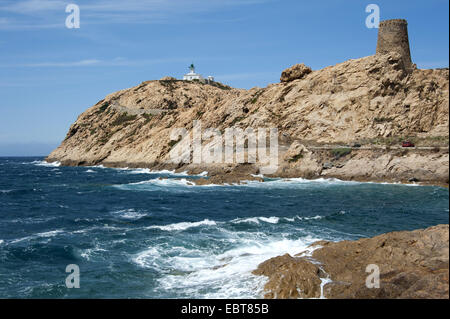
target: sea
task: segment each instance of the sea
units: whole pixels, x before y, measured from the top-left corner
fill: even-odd
[[[449,222],[449,192],[447,188],[428,186],[353,182],[330,179],[307,180],[299,178],[281,179],[265,178],[264,182],[249,182],[243,185],[219,185],[197,186],[191,180],[207,176],[207,171],[196,176],[168,171],[154,171],[147,169],[114,169],[101,166],[89,167],[63,167],[58,162],[46,163],[42,157],[0,158],[0,298],[262,298],[266,278],[251,273],[260,263],[272,257],[303,252],[312,243],[319,240],[338,241],[370,237],[391,231],[412,230]]]

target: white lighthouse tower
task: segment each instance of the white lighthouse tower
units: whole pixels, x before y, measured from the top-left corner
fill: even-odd
[[[204,82],[204,79],[202,75],[195,73],[195,68],[194,64],[191,64],[189,68],[190,70],[190,72],[184,75],[183,80],[191,81],[192,80],[198,80],[202,82]]]

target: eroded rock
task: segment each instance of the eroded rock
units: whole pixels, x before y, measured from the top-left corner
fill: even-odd
[[[294,80],[302,79],[303,78],[308,74],[312,72],[311,68],[302,63],[303,64],[297,64],[283,71],[281,75],[280,81],[283,82],[290,82]]]
[[[332,281],[324,286],[324,298],[449,298],[449,225],[439,225],[422,230],[394,232],[355,241],[343,241],[335,243],[322,241],[312,246],[323,246],[314,250],[311,257],[303,257],[295,258],[288,255],[273,258],[261,264],[253,273],[268,276],[270,280],[265,287],[266,291],[265,298],[276,298],[317,297],[320,286],[320,279],[329,276]],[[366,270],[368,265],[376,265],[380,271],[380,288],[369,288],[365,285],[368,274]],[[322,273],[317,263],[324,269]],[[301,291],[296,293],[296,287]],[[310,259],[314,260],[313,264]]]

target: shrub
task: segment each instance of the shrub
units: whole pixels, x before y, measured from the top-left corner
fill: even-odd
[[[331,149],[331,154],[337,159],[338,159],[347,155],[351,153],[352,149],[350,148],[337,148],[332,150]]]
[[[180,141],[178,140],[171,140],[169,143],[169,147],[172,148],[174,147],[172,146],[174,146]]]
[[[382,117],[380,118],[376,117],[378,118],[374,118],[374,122],[377,123],[381,123],[390,122],[394,119],[390,118]]]
[[[296,162],[300,159],[303,158],[303,154],[301,153],[299,154],[298,154],[289,159],[288,162],[293,163],[291,162]]]
[[[142,115],[145,119],[144,125],[148,123],[152,120],[153,116],[152,114],[143,113]]]
[[[112,123],[113,126],[124,125],[131,121],[135,120],[137,116],[135,115],[129,115],[126,113],[122,113]]]
[[[100,107],[97,112],[98,114],[101,113],[102,113],[108,108],[109,104],[108,102],[104,102]]]

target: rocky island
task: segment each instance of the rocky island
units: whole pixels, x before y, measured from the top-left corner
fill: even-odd
[[[170,152],[178,143],[171,138],[171,129],[180,127],[192,133],[195,121],[201,121],[204,128],[216,128],[221,132],[231,127],[275,127],[279,133],[278,168],[266,177],[336,178],[346,180],[432,184],[449,186],[449,69],[419,69],[411,62],[405,20],[390,20],[381,23],[376,54],[316,70],[301,63],[282,71],[280,83],[271,84],[264,88],[236,89],[217,82],[184,81],[170,77],[142,83],[135,87],[110,94],[83,113],[70,128],[64,142],[46,158],[48,162],[59,161],[64,165],[87,166],[100,164],[109,167],[168,169],[196,174],[207,171],[208,177],[195,180],[197,184],[219,184],[262,179],[259,164],[219,163],[210,164],[186,163],[173,164],[170,160]],[[448,225],[440,225],[423,230],[389,233],[372,238],[334,243],[318,242],[298,256],[283,255],[262,263],[253,273],[269,277],[265,297],[271,298],[448,298]],[[365,284],[367,264],[379,264],[382,284],[381,289],[368,289]],[[402,147],[405,141],[414,147]]]
[[[215,164],[171,163],[169,154],[175,143],[169,138],[172,128],[182,128],[192,132],[194,120],[201,121],[204,128],[216,128],[222,132],[228,127],[274,127],[279,131],[278,169],[270,176],[283,177],[301,177],[313,179],[322,177],[364,181],[415,182],[448,185],[449,87],[449,69],[418,69],[410,63],[409,48],[405,54],[404,38],[388,37],[381,26],[377,51],[375,55],[349,61],[315,71],[301,63],[282,72],[280,83],[269,85],[265,88],[237,89],[215,82],[207,84],[197,81],[184,81],[169,77],[158,80],[144,82],[135,87],[110,94],[83,113],[70,128],[63,143],[47,157],[47,161],[58,161],[65,165],[100,165],[115,167],[134,167],[183,170],[192,173],[208,171],[217,183],[254,178],[249,174],[258,174],[261,168],[256,164]],[[405,24],[404,20],[385,21],[385,28]],[[403,148],[401,144],[405,140],[412,141],[416,147]]]

